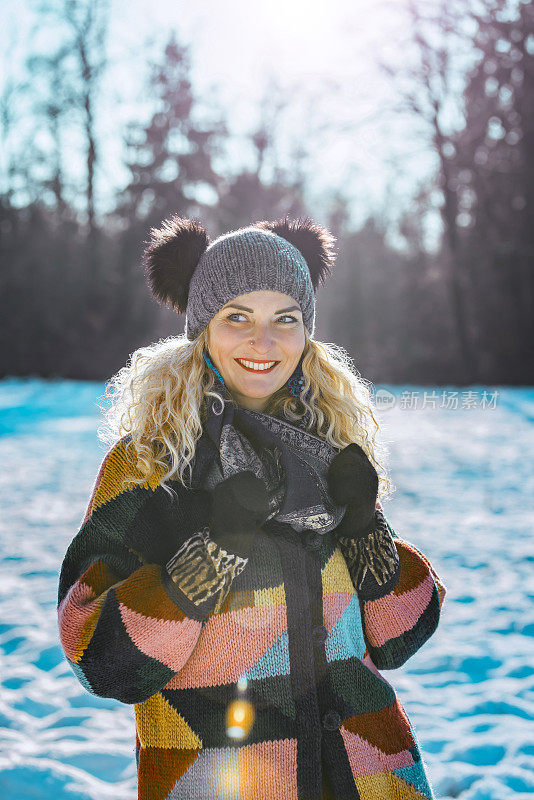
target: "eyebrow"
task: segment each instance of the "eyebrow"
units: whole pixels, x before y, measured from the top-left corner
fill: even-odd
[[[224,306],[223,308],[228,308],[232,307],[247,311],[247,312],[254,313],[254,310],[250,308],[234,303],[232,303]],[[293,306],[276,311],[275,314],[279,314],[295,310],[301,311],[300,306],[294,305]]]

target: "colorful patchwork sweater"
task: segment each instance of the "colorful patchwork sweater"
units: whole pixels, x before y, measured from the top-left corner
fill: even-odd
[[[74,674],[89,693],[134,705],[139,800],[274,800],[358,800],[410,800],[433,797],[414,730],[394,690],[379,670],[398,668],[427,641],[437,627],[446,589],[424,554],[395,534],[377,503],[375,531],[357,543],[336,537],[335,530],[320,536],[266,523],[246,560],[220,549],[209,537],[209,497],[171,481],[179,500],[175,500],[159,484],[163,471],[147,483],[124,482],[124,477],[138,474],[129,437],[122,438],[104,457],[82,526],[67,549],[59,578],[58,611],[60,641]]]

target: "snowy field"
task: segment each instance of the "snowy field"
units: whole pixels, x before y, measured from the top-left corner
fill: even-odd
[[[500,389],[492,407],[481,407],[483,387],[470,387],[475,401],[458,390],[458,408],[441,407],[443,390],[450,399],[455,387],[436,389],[436,404],[422,402],[421,387],[391,386],[393,405],[380,413],[390,453],[390,473],[398,489],[384,509],[398,535],[414,544],[428,556],[448,589],[440,625],[434,636],[400,669],[385,672],[414,725],[437,799],[522,800],[534,795],[534,637],[533,519],[534,389]],[[105,447],[95,436],[101,418],[95,402],[105,387],[99,383],[8,379],[0,382],[0,494],[0,797],[4,800],[133,800],[137,797],[133,707],[90,695],[78,683],[64,659],[57,639],[56,605],[58,572],[65,550],[79,528]],[[403,391],[416,398],[417,408],[403,407]]]

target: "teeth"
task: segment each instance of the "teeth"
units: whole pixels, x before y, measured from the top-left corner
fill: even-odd
[[[239,363],[240,363],[249,368],[257,371],[261,371],[270,368],[277,362],[273,361],[260,364],[248,361],[241,359],[237,359]]]

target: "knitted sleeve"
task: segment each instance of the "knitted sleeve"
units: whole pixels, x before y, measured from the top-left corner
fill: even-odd
[[[436,630],[446,592],[445,587],[425,555],[412,544],[400,539],[386,520],[381,507],[377,502],[375,530],[358,541],[339,537],[339,545],[344,555],[355,587],[359,597],[364,635],[372,661],[380,669],[395,669],[407,661]]]
[[[201,610],[184,595],[154,554],[159,543],[167,536],[180,540],[179,518],[170,514],[156,491],[161,476],[155,475],[148,484],[123,483],[123,479],[133,466],[126,449],[126,437],[114,445],[102,462],[82,526],[69,546],[62,564],[59,582],[57,607],[60,640],[66,657],[76,677],[89,692],[104,697],[112,697],[129,704],[141,703],[160,690],[184,666],[194,649],[209,609]]]

